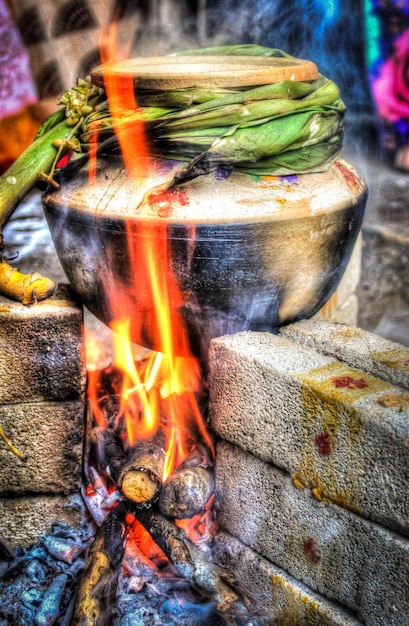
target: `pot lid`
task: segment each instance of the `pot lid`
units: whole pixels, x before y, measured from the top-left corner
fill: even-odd
[[[306,81],[315,80],[318,76],[317,66],[311,61],[291,57],[287,58],[277,57],[221,55],[194,55],[190,56],[139,57],[116,62],[109,62],[92,69],[91,78],[93,83],[100,86],[104,85],[104,76],[115,78],[120,84],[132,78],[136,87],[142,89],[169,90],[202,85],[212,87],[237,87],[262,85],[276,83],[285,80]]]

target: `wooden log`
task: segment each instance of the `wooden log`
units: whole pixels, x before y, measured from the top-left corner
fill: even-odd
[[[161,489],[165,458],[165,437],[162,431],[158,431],[153,438],[140,439],[129,451],[125,452],[119,438],[111,428],[105,428],[95,427],[91,433],[91,450],[88,450],[88,459],[95,457],[98,469],[106,472],[127,499],[137,504],[148,504],[156,500]]]
[[[84,572],[81,579],[71,626],[103,626],[112,622],[111,612],[115,606],[115,600],[118,578],[128,532],[128,526],[125,520],[127,510],[125,503],[121,502],[109,514],[99,529],[94,542],[89,552]]]
[[[162,431],[158,431],[156,435],[152,438],[138,441],[131,451],[125,464],[121,469],[117,479],[117,483],[124,496],[133,502],[140,504],[152,503],[159,495],[162,483],[165,459],[165,437]]]
[[[250,620],[247,608],[245,604],[231,587],[229,583],[229,574],[221,568],[213,563],[210,555],[190,541],[183,531],[175,525],[172,521],[151,509],[140,509],[132,512],[148,531],[154,540],[178,570],[181,575],[196,588],[198,592],[212,603],[219,614],[225,620],[226,624],[233,626],[248,624]]]
[[[163,485],[159,499],[159,508],[160,512],[168,517],[182,519],[190,518],[202,511],[214,490],[214,483],[213,474],[211,468],[213,464],[210,453],[206,447],[202,444],[197,444],[185,460]]]

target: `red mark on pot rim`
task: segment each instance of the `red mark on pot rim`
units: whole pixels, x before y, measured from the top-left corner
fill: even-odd
[[[331,379],[334,384],[336,388],[360,389],[368,387],[368,383],[363,378],[355,379],[351,377],[347,376],[337,377]]]
[[[316,436],[315,441],[315,445],[319,454],[325,456],[329,456],[332,450],[332,446],[331,439],[329,433],[325,431]]]
[[[335,165],[349,186],[353,188],[356,188],[358,184],[358,180],[356,176],[347,166],[342,163],[336,160]]]
[[[150,199],[150,206],[157,212],[158,216],[163,218],[170,217],[173,213],[175,207],[174,204],[177,203],[181,206],[187,206],[189,203],[189,199],[187,193],[179,188],[175,188],[159,193],[155,193]]]

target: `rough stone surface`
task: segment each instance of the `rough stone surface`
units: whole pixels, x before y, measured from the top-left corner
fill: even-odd
[[[84,392],[86,384],[86,376],[82,334],[82,308],[73,300],[66,286],[58,289],[55,295],[50,299],[32,306],[26,306],[0,296],[0,379],[2,383],[0,387],[0,404],[6,404],[71,398]]]
[[[252,549],[316,591],[345,605],[355,612],[366,626],[402,626],[409,623],[409,540],[338,506],[318,501],[306,490],[298,490],[285,472],[226,442],[220,442],[217,447],[216,468],[216,503],[218,520],[222,527]]]
[[[41,534],[50,532],[53,522],[64,522],[75,528],[79,527],[86,518],[87,513],[81,496],[77,493],[69,496],[53,496],[49,495],[9,498],[0,498],[0,540],[11,549],[18,547],[28,547],[39,540]]]
[[[0,422],[6,434],[13,444],[28,460],[23,461],[10,451],[10,450],[0,438],[0,494],[49,493],[68,493],[79,489],[81,483],[82,437],[84,422],[85,403],[83,397],[72,401],[6,405],[0,406]]]
[[[260,626],[275,626],[283,624],[296,624],[300,626],[358,626],[363,624],[354,614],[345,608],[324,598],[243,544],[228,533],[223,532],[216,535],[213,547],[213,557],[215,562],[234,574],[233,586],[249,601],[250,612]]]
[[[268,333],[245,332],[213,340],[209,354],[210,424],[219,436],[291,473],[296,486],[309,488],[317,499],[327,499],[406,534],[409,528],[409,393],[405,390],[317,352]]]
[[[403,386],[409,389],[409,348],[403,346],[357,327],[344,324],[333,324],[328,322],[306,320],[280,329],[281,335],[301,345],[313,348],[325,354],[332,356],[353,366],[386,380],[394,384]]]

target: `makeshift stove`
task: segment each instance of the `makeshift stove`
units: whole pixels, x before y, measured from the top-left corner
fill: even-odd
[[[203,543],[161,513],[160,497],[152,507],[138,508],[127,501],[126,514],[112,478],[103,462],[89,466],[84,498],[100,526],[98,531],[78,498],[78,476],[63,488],[71,494],[60,495],[61,486],[44,483],[43,495],[30,493],[30,474],[24,483],[22,472],[38,473],[48,456],[55,460],[55,431],[49,435],[50,451],[42,444],[42,457],[36,459],[25,429],[10,430],[11,421],[5,425],[18,448],[27,454],[26,464],[2,449],[10,491],[19,483],[20,492],[2,499],[2,534],[17,551],[13,554],[2,551],[1,610],[2,624],[71,624],[82,572],[100,566],[98,579],[112,584],[95,596],[102,605],[115,593],[118,624],[224,624],[278,624],[282,623],[350,625],[402,624],[407,613],[408,531],[408,503],[403,490],[407,475],[408,387],[408,349],[353,327],[322,322],[303,322],[283,329],[279,335],[246,332],[214,340],[210,352],[210,423],[218,438],[215,465],[216,527],[211,515],[200,529]],[[106,395],[109,380],[116,391],[122,374],[104,367],[98,398],[108,422],[117,414],[118,394],[113,392],[111,404]],[[36,412],[44,414],[46,424],[58,422],[59,406],[67,408],[73,400],[43,402],[37,395]],[[197,445],[190,457],[208,478],[208,450]],[[101,454],[97,443],[108,436],[95,425],[86,458],[92,459]],[[79,315],[64,299],[45,305],[49,318],[51,310]],[[215,610],[221,597],[236,613],[233,620],[226,620]],[[80,434],[81,423],[64,410],[62,425]],[[79,351],[71,350],[71,365],[83,366]],[[80,329],[71,328],[71,347],[76,333],[78,347],[81,343]],[[40,475],[32,490],[41,491]],[[35,436],[47,433],[40,423]],[[77,405],[74,415],[81,415],[84,409]],[[16,418],[21,412],[18,403],[14,405]],[[201,513],[192,522],[204,521]],[[30,404],[23,409],[30,415]]]
[[[405,590],[408,558],[407,502],[399,500],[399,486],[407,478],[405,454],[409,393],[402,388],[407,384],[407,351],[373,337],[362,336],[360,351],[368,356],[356,363],[353,349],[338,354],[336,327],[287,325],[317,312],[337,286],[356,242],[366,196],[364,183],[344,160],[336,160],[324,173],[285,176],[249,175],[212,166],[205,176],[173,186],[163,185],[163,176],[177,178],[181,170],[167,159],[134,158],[135,141],[140,141],[138,124],[131,124],[131,142],[119,140],[125,162],[103,157],[55,193],[46,194],[44,204],[56,247],[72,285],[84,303],[114,330],[114,365],[88,371],[88,402],[85,408],[82,386],[65,390],[61,396],[38,394],[40,404],[50,397],[77,404],[69,424],[76,436],[86,408],[83,500],[91,517],[72,499],[77,518],[69,524],[60,519],[32,550],[18,550],[14,557],[4,545],[2,569],[7,606],[0,609],[2,623],[41,624],[222,624],[396,624],[408,608]],[[42,481],[40,492],[70,493],[80,486],[78,474],[62,489],[60,464],[56,464],[54,481]],[[23,428],[11,435],[16,449],[13,471],[21,474],[26,450]],[[344,343],[350,348],[360,331],[343,328]],[[78,450],[69,442],[64,451],[79,468]],[[18,495],[11,472],[9,492]],[[30,466],[31,478],[42,463]],[[280,337],[272,333],[285,324]],[[390,603],[382,602],[386,587]],[[319,338],[328,332],[328,345]],[[31,491],[26,481],[21,494]],[[375,573],[365,558],[376,564]]]

